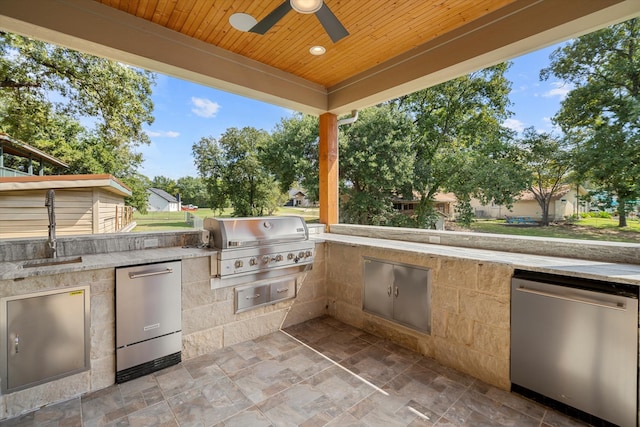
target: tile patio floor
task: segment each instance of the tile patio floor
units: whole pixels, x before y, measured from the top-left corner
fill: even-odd
[[[323,317],[253,340],[242,343],[193,359],[144,377],[61,403],[0,423],[4,426],[260,426],[513,426],[521,427],[580,426],[586,425],[513,394],[499,390],[471,377],[440,365],[434,361],[328,317]]]

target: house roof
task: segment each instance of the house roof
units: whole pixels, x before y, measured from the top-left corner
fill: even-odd
[[[43,176],[27,176],[5,177],[0,178],[0,192],[5,191],[28,190],[58,189],[97,188],[101,188],[121,196],[128,197],[132,195],[132,191],[124,184],[119,180],[111,175],[105,174],[95,174],[91,175],[65,175]]]
[[[297,196],[300,195],[304,197],[306,194],[304,190],[303,189],[299,189],[295,188],[297,189],[290,189],[288,193],[289,198],[292,198]]]
[[[310,114],[344,114],[412,92],[639,15],[639,0],[440,0],[406,1],[369,0],[355,1],[325,0],[326,4],[350,34],[334,43],[316,17],[289,11],[263,35],[238,30],[229,24],[232,13],[245,13],[260,21],[281,5],[287,8],[287,0],[277,0],[1,0],[0,5],[0,29],[25,35],[230,92]],[[326,54],[312,56],[308,50],[315,45],[325,46]]]
[[[178,201],[175,197],[163,190],[155,188],[149,188],[148,191],[155,194],[160,197],[166,200],[167,202],[172,203],[178,203]]]
[[[4,152],[13,155],[27,158],[32,157],[44,163],[63,168],[68,168],[69,165],[54,157],[42,151],[8,135],[5,133],[0,132],[0,146]]]

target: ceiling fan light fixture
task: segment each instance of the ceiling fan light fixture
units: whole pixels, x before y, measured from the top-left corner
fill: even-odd
[[[323,0],[290,0],[290,4],[293,9],[298,12],[304,14],[311,14],[316,12],[321,9],[323,4]]]

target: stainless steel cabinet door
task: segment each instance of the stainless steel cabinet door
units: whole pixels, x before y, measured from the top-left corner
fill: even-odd
[[[393,319],[393,302],[392,298],[393,292],[393,264],[373,260],[364,258],[364,276],[363,307],[365,311],[382,316],[389,319]]]
[[[117,348],[181,330],[181,261],[154,264],[116,269],[116,344]]]
[[[31,386],[82,371],[89,368],[88,346],[89,316],[89,308],[88,287],[23,296],[18,299],[7,300],[5,308],[6,330],[5,353],[7,358],[2,385],[5,392]]]
[[[430,295],[429,278],[429,270],[420,268],[401,265],[394,265],[394,319],[399,322],[428,333],[431,325]]]

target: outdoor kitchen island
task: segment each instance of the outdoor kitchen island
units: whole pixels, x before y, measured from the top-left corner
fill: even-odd
[[[530,255],[330,233],[324,234],[314,229],[310,234],[317,246],[313,267],[300,282],[297,298],[235,314],[233,287],[211,290],[211,249],[194,247],[201,233],[191,232],[165,239],[170,234],[158,233],[135,237],[147,241],[131,252],[123,249],[88,254],[62,253],[67,256],[82,255],[82,263],[34,268],[20,268],[20,261],[0,263],[0,298],[60,288],[89,285],[91,298],[91,370],[2,396],[2,418],[10,418],[45,405],[111,386],[115,379],[114,328],[114,267],[182,259],[182,312],[183,334],[182,356],[185,360],[276,331],[325,314],[434,358],[442,363],[503,389],[510,387],[509,372],[509,284],[515,268],[636,284],[640,284],[640,265],[635,265]],[[431,333],[426,334],[362,311],[362,287],[363,257],[429,268],[432,274]],[[0,247],[4,255],[14,251],[18,242],[4,243]],[[158,247],[143,249],[151,239]],[[137,247],[126,243],[121,247]]]

